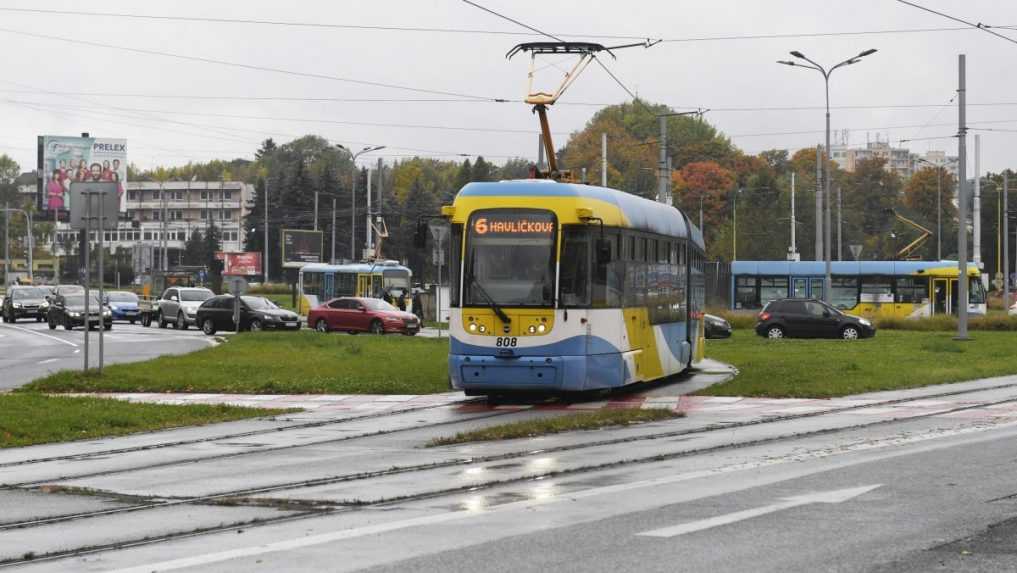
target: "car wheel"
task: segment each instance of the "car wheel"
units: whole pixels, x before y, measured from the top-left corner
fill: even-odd
[[[255,319],[251,321],[249,328],[251,332],[259,332],[263,330],[263,326],[260,320]]]
[[[47,318],[48,327],[50,330],[54,330],[57,328],[57,324],[51,319],[53,318]]]
[[[167,324],[163,319],[162,313],[159,313],[157,316],[158,327],[164,329],[167,327]]]
[[[358,333],[358,332],[354,330],[350,330],[346,332],[350,335],[357,335]]]
[[[104,330],[109,331],[112,329],[112,324],[108,324],[103,326]]]
[[[857,328],[853,326],[847,326],[841,330],[841,337],[846,340],[855,340],[859,338],[860,334]]]
[[[176,324],[176,328],[179,330],[186,330],[188,326],[185,317],[183,313],[179,313],[177,317]]]
[[[17,319],[15,315],[12,314],[8,315],[6,319],[7,323],[16,323]]]
[[[774,339],[781,339],[785,337],[785,333],[783,328],[775,325],[771,326],[767,329],[767,338]]]
[[[215,335],[216,329],[214,322],[211,318],[206,318],[202,324],[202,331],[207,335]]]
[[[326,333],[330,331],[329,330],[327,323],[324,319],[318,319],[315,325],[315,330],[322,333]]]
[[[44,319],[40,316],[39,315],[36,319],[37,323],[41,323],[43,320]]]
[[[67,330],[72,330],[73,328],[72,324],[67,320],[65,318],[63,325],[66,331]]]
[[[380,320],[373,320],[370,325],[369,330],[370,334],[383,335],[384,333],[384,328]]]

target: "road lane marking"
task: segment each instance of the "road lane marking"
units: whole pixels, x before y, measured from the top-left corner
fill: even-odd
[[[37,363],[40,365],[46,364],[54,362],[61,360],[58,358],[53,358],[49,359],[43,360]]]
[[[8,324],[0,325],[1,326],[21,331],[39,336],[59,342],[77,348],[78,345],[67,340],[56,337],[51,335],[21,327],[13,326]]]
[[[757,508],[735,512],[706,519],[685,523],[678,525],[637,533],[638,536],[669,538],[731,524],[787,509],[816,503],[839,504],[879,488],[882,484],[813,493],[787,498],[781,502]]]

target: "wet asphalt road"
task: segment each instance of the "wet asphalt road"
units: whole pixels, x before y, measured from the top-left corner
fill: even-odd
[[[22,320],[12,324],[0,323],[0,391],[15,388],[47,374],[66,369],[79,369],[83,367],[84,330],[79,328],[69,331],[59,328],[51,331],[45,322],[38,323],[33,320]],[[104,364],[145,360],[165,354],[181,354],[207,347],[213,339],[193,328],[181,331],[116,322],[111,330],[104,333]],[[92,330],[89,344],[90,366],[96,366],[98,359],[98,331]]]

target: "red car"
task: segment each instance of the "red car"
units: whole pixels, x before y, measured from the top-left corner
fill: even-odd
[[[361,332],[369,332],[374,334],[399,333],[412,336],[419,332],[421,326],[419,320],[414,314],[403,311],[380,299],[344,297],[331,300],[309,311],[307,322],[309,326],[320,332],[345,331],[354,334]]]

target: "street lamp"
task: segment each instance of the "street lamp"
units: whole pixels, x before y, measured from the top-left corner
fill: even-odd
[[[916,157],[917,161],[925,163],[937,169],[937,261],[942,259],[942,254],[941,250],[942,246],[941,238],[942,232],[942,212],[941,208],[942,182],[942,168],[938,165],[925,159],[919,158]]]
[[[824,78],[826,102],[826,142],[824,166],[824,188],[825,204],[824,252],[826,264],[825,273],[824,302],[830,303],[832,282],[831,255],[831,212],[830,167],[830,117],[829,94],[829,77],[838,68],[857,63],[863,58],[876,52],[876,49],[868,49],[835,65],[828,70],[799,51],[790,51],[791,56],[809,62],[805,64],[793,61],[779,60],[779,64],[810,69],[820,72]]]
[[[351,190],[352,195],[351,218],[351,261],[356,261],[356,239],[355,235],[356,207],[356,198],[355,191],[357,171],[356,165],[356,161],[359,156],[363,154],[385,149],[385,145],[373,146],[368,146],[355,153],[341,144],[336,144],[336,147],[351,153],[352,157]]]

